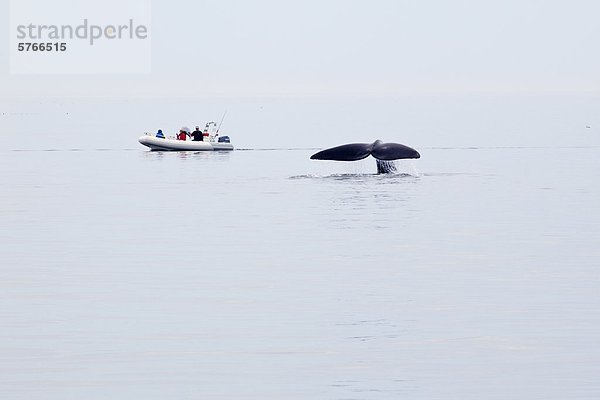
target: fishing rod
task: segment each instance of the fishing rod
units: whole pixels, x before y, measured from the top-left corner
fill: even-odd
[[[218,134],[220,130],[222,124],[226,115],[227,115],[227,110],[226,110],[223,115],[219,125],[217,129],[216,134]]]

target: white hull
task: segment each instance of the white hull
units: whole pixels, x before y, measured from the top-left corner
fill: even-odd
[[[144,135],[138,139],[139,143],[155,151],[230,151],[234,149],[233,145],[230,143],[225,143],[201,141],[194,141],[186,140],[186,141],[171,139],[163,139],[148,135]]]

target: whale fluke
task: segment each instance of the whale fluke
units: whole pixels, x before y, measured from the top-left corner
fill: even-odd
[[[420,154],[416,150],[404,145],[395,143],[376,143],[371,151],[371,155],[375,158],[379,160],[383,160],[388,161],[400,159],[420,159]]]
[[[322,160],[347,161],[355,161],[363,159],[371,155],[376,159],[388,161],[400,159],[416,159],[420,158],[420,154],[416,150],[404,145],[395,143],[384,143],[378,140],[371,144],[361,143],[357,143],[342,145],[321,151],[311,156],[311,159]]]
[[[369,156],[372,152],[373,144],[359,143],[352,144],[348,144],[335,147],[321,151],[311,156],[311,159],[322,160],[349,161],[355,161],[363,159]]]
[[[371,144],[361,143],[346,144],[321,151],[312,155],[310,159],[322,160],[345,161],[355,161],[363,159],[371,155],[377,159],[377,165],[378,173],[390,173],[395,171],[395,164],[388,162],[399,159],[416,159],[420,158],[420,154],[416,150],[404,145],[395,143],[384,143],[379,140],[377,140]]]

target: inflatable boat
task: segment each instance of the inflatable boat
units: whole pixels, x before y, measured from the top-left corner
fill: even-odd
[[[234,148],[228,136],[221,136],[216,138],[212,137],[203,139],[206,141],[179,140],[175,138],[160,138],[150,134],[146,134],[138,139],[139,143],[149,148],[154,151],[232,151]]]

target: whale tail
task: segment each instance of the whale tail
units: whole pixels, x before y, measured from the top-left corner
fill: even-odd
[[[312,155],[310,159],[323,160],[348,161],[355,161],[363,159],[370,156],[373,144],[355,143],[353,144],[348,144],[339,146],[324,150]]]
[[[399,159],[416,159],[420,158],[420,154],[416,150],[404,145],[395,143],[384,143],[378,140],[371,144],[361,143],[346,144],[321,151],[312,155],[310,159],[322,160],[345,161],[355,161],[363,159],[371,155],[377,159],[377,163],[378,173],[391,173],[396,170],[395,165],[391,161]]]

